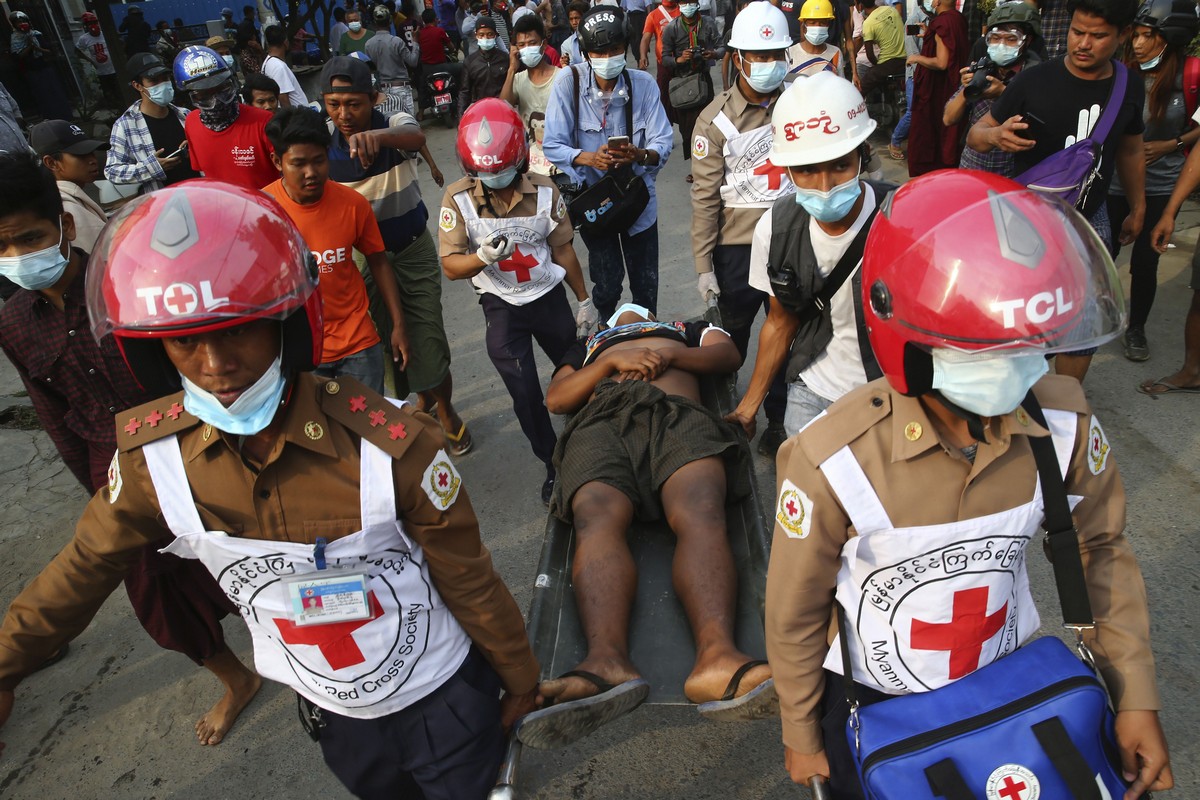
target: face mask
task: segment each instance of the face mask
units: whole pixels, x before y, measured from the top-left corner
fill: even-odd
[[[1045,358],[1039,353],[1003,356],[987,353],[963,353],[952,349],[936,348],[932,350],[933,368],[933,388],[938,389],[945,398],[966,410],[984,417],[1000,416],[1015,410],[1031,388],[1049,370]]]
[[[31,29],[31,23],[21,23],[16,27],[22,32],[28,33]]]
[[[1163,50],[1156,56],[1150,60],[1139,65],[1141,70],[1145,71],[1152,70],[1158,67],[1165,53],[1165,45]]]
[[[493,37],[490,38],[480,37],[477,41],[479,48],[486,51],[494,48],[496,44],[496,39]]]
[[[167,28],[169,29],[163,29],[161,33],[162,36],[170,37],[172,34],[172,29]]]
[[[597,76],[603,79],[609,80],[614,79],[619,76],[626,67],[626,61],[624,55],[605,58],[591,58],[590,61],[592,69]]]
[[[62,228],[60,219],[60,238],[57,244],[35,252],[12,257],[0,257],[0,274],[23,288],[36,291],[53,286],[63,275],[68,263],[68,257],[62,254],[61,249],[65,233]]]
[[[348,27],[351,32],[359,32],[362,28],[362,23],[357,21],[355,22],[348,23]]]
[[[184,406],[185,410],[221,431],[237,435],[253,435],[263,430],[272,420],[279,406],[286,384],[282,371],[280,353],[262,376],[227,408],[212,394],[200,388],[185,377],[181,376],[184,392]]]
[[[148,97],[155,104],[161,106],[166,106],[174,100],[174,87],[170,81],[165,81],[160,83],[146,88],[145,90]]]
[[[1012,46],[1001,43],[989,44],[987,48],[988,57],[996,64],[1002,66],[1006,66],[1014,62],[1020,54],[1020,46]]]
[[[97,24],[97,26],[89,26],[86,30],[92,35],[97,37],[100,33],[100,28]]]
[[[505,169],[497,173],[480,173],[478,177],[485,186],[492,189],[502,189],[511,185],[517,176],[517,167],[513,166]]]
[[[648,320],[651,318],[652,314],[647,308],[633,303],[626,303],[618,307],[615,312],[606,322],[609,327],[613,327],[617,325],[617,321],[625,312],[634,312]]]
[[[541,47],[539,46],[520,47],[519,54],[521,62],[527,67],[531,68],[540,63],[543,57]]]
[[[765,94],[775,91],[782,83],[787,71],[787,63],[781,60],[764,63],[749,63],[750,69],[749,74],[741,73],[753,89],[758,93]]]
[[[682,15],[688,18],[694,17],[699,11],[699,4],[684,4],[679,7]]]
[[[223,55],[222,57],[225,62],[228,66],[232,68],[235,64],[235,58],[231,55]]]
[[[832,223],[843,219],[847,216],[862,193],[861,185],[857,176],[827,192],[798,188],[796,190],[795,201],[819,222]]]
[[[805,38],[811,45],[818,46],[824,44],[828,39],[829,31],[829,27],[817,27],[811,26],[806,28],[805,33]]]

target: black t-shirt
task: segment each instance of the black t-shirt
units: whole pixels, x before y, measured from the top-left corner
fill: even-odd
[[[1000,124],[1014,115],[1031,113],[1045,123],[1045,132],[1030,150],[1014,154],[1017,175],[1090,134],[1111,94],[1114,77],[1096,81],[1080,79],[1070,74],[1061,57],[1021,71],[993,104],[990,113]],[[1142,133],[1144,129],[1142,110],[1145,99],[1144,85],[1137,75],[1130,74],[1126,82],[1125,96],[1116,120],[1103,145],[1100,175],[1090,190],[1083,214],[1090,217],[1104,201],[1116,164],[1116,153],[1122,136]]]
[[[172,111],[161,119],[142,114],[156,151],[163,148],[163,156],[168,155],[178,150],[185,138],[183,125]],[[166,185],[193,178],[200,177],[200,174],[191,168],[190,160],[186,154],[181,157],[179,165],[166,171]]]

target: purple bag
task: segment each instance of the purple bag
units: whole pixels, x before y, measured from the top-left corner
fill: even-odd
[[[1127,79],[1127,71],[1125,65],[1119,61],[1113,61],[1114,81],[1111,93],[1101,116],[1088,137],[1047,158],[1018,176],[1014,180],[1032,189],[1061,199],[1078,209],[1084,205],[1092,184],[1098,175],[1103,145],[1115,122],[1124,96]]]

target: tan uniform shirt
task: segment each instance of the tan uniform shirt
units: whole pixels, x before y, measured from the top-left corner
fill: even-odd
[[[485,203],[484,184],[476,178],[465,177],[446,187],[439,216],[439,257],[475,252],[469,241],[465,223],[453,198],[465,190],[469,190],[479,216],[486,219],[536,216],[537,210],[537,187],[543,185],[553,186],[551,216],[558,223],[546,241],[552,249],[573,242],[573,228],[557,188],[549,177],[535,174],[522,175],[513,195],[511,204],[504,204],[493,190],[488,192],[494,215]]]
[[[702,110],[695,125],[692,141],[683,143],[692,151],[692,225],[691,230],[696,272],[701,273],[712,271],[711,255],[716,245],[751,245],[754,227],[767,208],[730,208],[723,205],[719,191],[725,179],[725,162],[722,152],[727,139],[712,121],[722,110],[739,132],[745,132],[770,124],[772,111],[779,95],[775,95],[766,106],[750,104],[735,83]]]
[[[833,599],[842,545],[857,533],[817,465],[848,444],[896,527],[925,526],[994,514],[1031,501],[1036,483],[1036,467],[1027,437],[1050,435],[1022,411],[991,420],[986,443],[979,443],[974,464],[941,438],[919,400],[895,393],[883,378],[854,391],[834,404],[827,415],[782,445],[778,455],[778,482],[789,479],[811,499],[812,511],[805,538],[792,538],[776,523],[768,575],[766,607],[767,649],[780,699],[784,744],[802,754],[822,750],[819,706],[824,683],[822,664],[833,636]],[[1125,537],[1125,494],[1116,464],[1108,449],[1102,461],[1091,461],[1092,415],[1078,382],[1053,375],[1038,382],[1035,393],[1043,407],[1078,413],[1075,454],[1065,479],[1068,494],[1083,496],[1074,510],[1096,630],[1087,638],[1119,710],[1158,710],[1159,702],[1149,641],[1147,600],[1140,570]],[[1048,609],[1045,629],[1057,628]]]
[[[439,423],[409,407],[398,409],[352,380],[325,381],[308,374],[299,376],[286,411],[283,429],[266,463],[256,473],[240,457],[237,438],[216,430],[183,411],[181,393],[117,415],[118,451],[108,486],[90,501],[71,541],[14,601],[0,631],[0,688],[10,689],[62,644],[82,632],[137,558],[143,545],[172,535],[160,516],[160,505],[140,446],[176,433],[196,506],[205,528],[239,537],[313,544],[318,536],[333,541],[359,531],[359,442],[366,438],[392,456],[397,505],[407,534],[421,545],[433,580],[447,607],[494,668],[508,691],[521,694],[535,687],[540,669],[526,636],[523,617],[481,541],[477,519],[465,490],[443,512],[422,489],[422,476],[444,446]],[[370,411],[386,410],[388,424],[372,427]],[[354,413],[350,404],[356,397],[365,399],[365,409]]]

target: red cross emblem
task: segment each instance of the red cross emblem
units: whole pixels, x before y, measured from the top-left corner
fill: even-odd
[[[386,414],[381,410],[374,410],[369,413],[370,424],[373,427],[383,426],[386,422]]]
[[[190,313],[196,309],[199,299],[194,289],[186,284],[177,283],[171,285],[163,296],[162,302],[165,309],[175,316]]]
[[[389,435],[392,440],[403,439],[407,437],[405,426],[401,423],[398,422],[388,427]]]
[[[768,158],[764,163],[753,170],[753,175],[762,175],[767,176],[768,182],[768,188],[771,190],[777,190],[781,188],[783,178],[786,174],[786,168],[777,166],[772,163]]]
[[[367,406],[365,396],[359,396],[350,398],[349,403],[349,407],[352,412],[358,413],[366,410]]]
[[[518,245],[511,256],[498,264],[499,269],[506,272],[513,272],[518,284],[528,282],[531,278],[531,271],[538,266],[538,260],[531,255],[522,253]]]
[[[1017,782],[1011,775],[1005,777],[1003,785],[998,791],[999,795],[1006,800],[1021,800],[1024,796],[1028,785],[1024,782]]]
[[[441,489],[447,487],[449,483],[449,471],[440,468],[436,473],[436,477],[438,485]]]
[[[953,598],[953,608],[951,621],[947,623],[930,623],[913,618],[910,635],[911,645],[914,649],[937,651],[949,651],[949,678],[953,680],[966,676],[978,668],[983,645],[1004,626],[1007,615],[1007,602],[998,610],[989,615],[986,611],[989,589],[985,586],[955,592]]]
[[[173,420],[177,420],[184,410],[184,408],[177,402],[171,405],[165,414]]]
[[[798,512],[798,508],[793,500],[789,499],[786,504],[786,508],[787,512],[790,517],[795,517]]]
[[[142,424],[137,417],[133,417],[130,421],[123,429],[130,435],[135,435],[142,425]]]
[[[369,591],[368,596],[371,616],[367,619],[300,627],[287,619],[273,618],[284,642],[288,644],[300,644],[317,646],[330,667],[336,671],[365,662],[365,657],[352,636],[355,631],[382,616],[383,610],[373,591]]]
[[[164,418],[162,414],[156,410],[154,410],[145,418],[145,422],[153,428],[157,427],[157,424]]]

